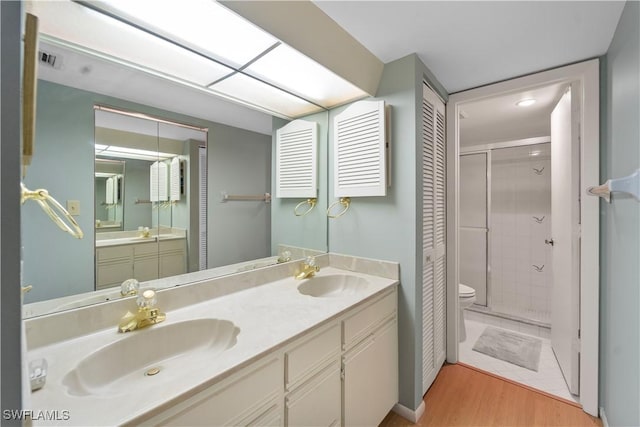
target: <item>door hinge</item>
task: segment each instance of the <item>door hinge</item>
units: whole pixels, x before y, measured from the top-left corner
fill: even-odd
[[[344,382],[345,376],[345,372],[344,368],[341,368],[341,370],[340,374],[341,380],[343,380]]]
[[[581,337],[581,329],[578,329],[578,339],[582,338]]]

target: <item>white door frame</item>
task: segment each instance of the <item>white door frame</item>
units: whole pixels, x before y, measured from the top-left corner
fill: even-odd
[[[586,197],[585,188],[599,185],[599,123],[600,119],[599,102],[599,59],[586,61],[450,95],[447,107],[447,247],[451,250],[447,250],[447,362],[456,363],[458,359],[458,294],[459,272],[458,235],[459,215],[459,157],[460,153],[459,114],[462,104],[517,91],[553,84],[579,81],[582,92],[580,121],[581,139],[580,161],[581,209],[580,302],[581,353],[580,382],[580,402],[585,412],[598,416],[599,293],[599,197]]]

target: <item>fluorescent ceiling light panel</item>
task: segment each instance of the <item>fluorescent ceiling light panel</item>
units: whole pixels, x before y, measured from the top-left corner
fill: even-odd
[[[279,40],[212,0],[191,0],[183,2],[174,0],[107,0],[94,3],[98,7],[111,12],[157,33],[182,43],[198,51],[205,52],[226,63],[239,68],[263,52]]]
[[[244,71],[251,75],[285,89],[302,97],[328,108],[355,99],[367,96],[367,94],[355,86],[321,65],[286,45],[281,44],[274,49],[250,65]]]
[[[197,85],[204,86],[234,71],[230,68],[205,58],[119,21],[75,3],[54,1],[52,2],[31,2],[28,8],[40,17],[40,32],[58,39],[64,40],[100,53],[168,75],[176,77]]]
[[[266,109],[283,114],[290,117],[297,117],[317,112],[322,110],[322,108],[271,86],[265,83],[240,73],[237,73],[232,76],[227,78],[212,86],[210,90],[232,97],[239,99],[241,101],[261,106]]]
[[[41,17],[40,31],[47,35],[49,41],[136,69],[225,98],[274,115],[295,118],[364,97],[366,93],[326,68],[281,42],[252,23],[212,0],[191,0],[183,2],[172,0],[103,0],[78,3],[67,1],[26,1],[26,10]],[[113,84],[106,75],[104,84]]]

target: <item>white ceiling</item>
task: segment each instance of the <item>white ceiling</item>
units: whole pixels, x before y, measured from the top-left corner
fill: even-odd
[[[455,92],[602,55],[608,49],[624,5],[623,1],[348,1],[320,1],[314,0],[315,4],[385,63],[416,53],[450,94]]]
[[[567,87],[564,83],[548,86],[468,103],[461,106],[465,117],[460,122],[460,140],[461,146],[466,147],[491,143],[546,136],[550,136],[550,114]],[[520,107],[515,104],[522,99],[535,99],[536,103],[527,107]]]

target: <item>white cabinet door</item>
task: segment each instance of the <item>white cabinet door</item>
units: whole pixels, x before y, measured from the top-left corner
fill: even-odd
[[[97,289],[101,289],[121,284],[125,280],[133,277],[133,252],[132,248],[125,246],[117,246],[113,247],[98,248],[96,251],[96,277]]]
[[[172,252],[174,253],[162,254],[160,255],[159,270],[159,277],[162,278],[187,273],[186,269],[185,260],[184,254],[179,252]]]
[[[144,258],[135,258],[133,265],[133,277],[139,281],[145,281],[159,279],[158,272],[159,265],[157,257],[146,257]]]
[[[397,335],[397,323],[395,319],[379,329],[343,356],[343,369],[344,373],[343,388],[344,426],[374,426],[380,423],[398,400],[398,358]]]
[[[340,364],[337,360],[334,364],[306,384],[300,387],[294,392],[287,396],[285,405],[286,411],[286,425],[291,427],[298,426],[340,426],[341,414],[341,389]]]

